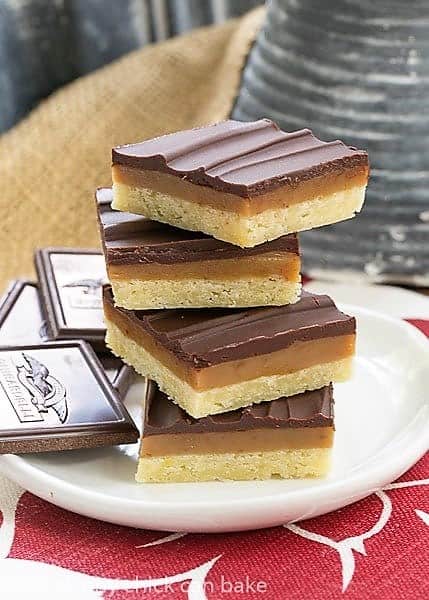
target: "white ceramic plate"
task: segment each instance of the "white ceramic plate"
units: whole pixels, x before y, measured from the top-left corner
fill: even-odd
[[[215,532],[261,528],[320,515],[356,501],[396,478],[415,463],[428,448],[429,386],[429,344],[423,335],[407,323],[347,304],[343,310],[358,317],[358,347],[355,373],[352,381],[336,386],[336,435],[332,472],[326,480],[316,480],[212,483],[190,484],[134,484],[137,446],[125,446],[105,449],[20,456],[7,455],[0,458],[0,466],[6,475],[33,493],[55,504],[81,514],[120,524],[144,528],[172,531]],[[144,387],[141,383],[134,386],[127,397],[127,404],[135,417],[139,420],[139,401]]]

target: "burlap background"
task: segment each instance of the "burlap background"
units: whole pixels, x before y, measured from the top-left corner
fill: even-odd
[[[245,57],[263,18],[263,9],[256,9],[239,20],[231,21],[221,26],[199,29],[189,35],[137,51],[110,65],[61,89],[44,102],[16,127],[0,138],[0,215],[0,291],[11,278],[33,275],[33,251],[36,247],[59,246],[94,247],[99,244],[95,217],[93,195],[95,187],[110,184],[110,152],[113,145],[135,141],[166,132],[217,121],[227,117],[236,94]]]

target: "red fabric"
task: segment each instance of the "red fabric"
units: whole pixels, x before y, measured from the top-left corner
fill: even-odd
[[[415,319],[406,319],[407,321],[413,325],[421,330],[425,335],[429,337],[429,320]]]
[[[188,598],[187,582],[161,586],[155,590],[131,590],[125,581],[122,590],[120,580],[141,580],[164,577],[188,571],[219,556],[207,574],[205,588],[206,598],[290,600],[326,600],[339,598],[362,600],[373,598],[391,600],[429,598],[429,560],[428,543],[429,521],[429,453],[419,463],[400,478],[401,485],[394,484],[353,505],[321,517],[290,526],[243,533],[210,535],[189,535],[158,545],[142,548],[146,544],[163,538],[168,534],[126,528],[91,520],[55,507],[27,493],[22,496],[17,506],[15,536],[8,558],[0,562],[0,567],[10,559],[37,560],[41,568],[50,564],[102,579],[102,584],[87,577],[88,597],[98,597],[115,600]],[[411,321],[429,335],[429,322]],[[190,600],[199,600],[205,596],[189,593]],[[46,597],[35,592],[33,598]],[[47,586],[54,580],[47,576]],[[64,573],[64,585],[69,585]],[[100,584],[104,591],[97,591]]]

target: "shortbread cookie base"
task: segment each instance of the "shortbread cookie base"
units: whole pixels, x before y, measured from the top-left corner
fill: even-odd
[[[119,356],[128,364],[134,367],[137,372],[156,381],[161,390],[165,392],[176,403],[194,418],[200,418],[208,415],[230,411],[256,403],[273,400],[284,396],[288,396],[323,387],[332,382],[339,382],[347,380],[351,375],[353,358],[349,357],[339,360],[320,364],[284,375],[261,376],[255,379],[198,392],[187,383],[183,381],[145,349],[127,336],[112,322],[106,319],[106,343],[115,355]]]
[[[218,239],[243,247],[252,247],[290,233],[302,231],[352,218],[363,207],[366,185],[336,192],[330,195],[309,200],[283,208],[267,210],[256,215],[245,217],[233,212],[220,210],[210,206],[204,206],[170,195],[143,188],[130,186],[123,183],[113,183],[114,198],[112,208],[119,210],[143,215],[151,219],[172,225],[184,229],[204,232]]]
[[[265,480],[273,478],[312,478],[325,476],[330,468],[331,448],[311,448],[307,449],[281,450],[262,452],[167,456],[163,457],[150,457],[142,456],[139,461],[136,481],[141,483],[146,482],[160,483],[209,481],[220,480]]]
[[[282,278],[274,278],[229,280],[221,281],[197,279],[191,280],[143,280],[135,279],[111,281],[112,289],[116,305],[128,309],[194,308],[209,307],[230,307],[277,306],[295,303],[299,300],[301,291],[301,283],[289,282]]]

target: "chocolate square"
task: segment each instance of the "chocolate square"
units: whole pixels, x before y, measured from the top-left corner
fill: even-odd
[[[124,363],[121,359],[109,354],[103,354],[98,357],[111,384],[117,391],[120,397],[124,398],[136,375],[134,369],[128,365]]]
[[[125,408],[112,388],[99,362],[90,346],[80,341],[47,343],[10,348],[0,348],[0,453],[20,453],[66,450],[137,442],[139,436],[138,431]]]
[[[35,252],[35,263],[38,276],[41,301],[47,323],[47,332],[49,339],[54,340],[85,339],[97,350],[101,351],[105,350],[104,338],[105,330],[101,297],[102,284],[106,282],[105,262],[102,253],[97,250],[72,249],[68,248],[46,248]]]
[[[40,300],[39,290],[36,283],[28,280],[15,280],[11,284],[0,302],[0,347],[34,344],[47,341],[47,331]],[[132,367],[125,364],[118,358],[110,354],[102,353],[98,356],[112,385],[118,392],[122,399],[125,395],[133,380],[135,373]]]
[[[3,298],[0,302],[0,346],[37,343],[47,340],[46,323],[44,319],[40,302],[38,287],[36,283],[28,280],[14,280],[10,285]]]

